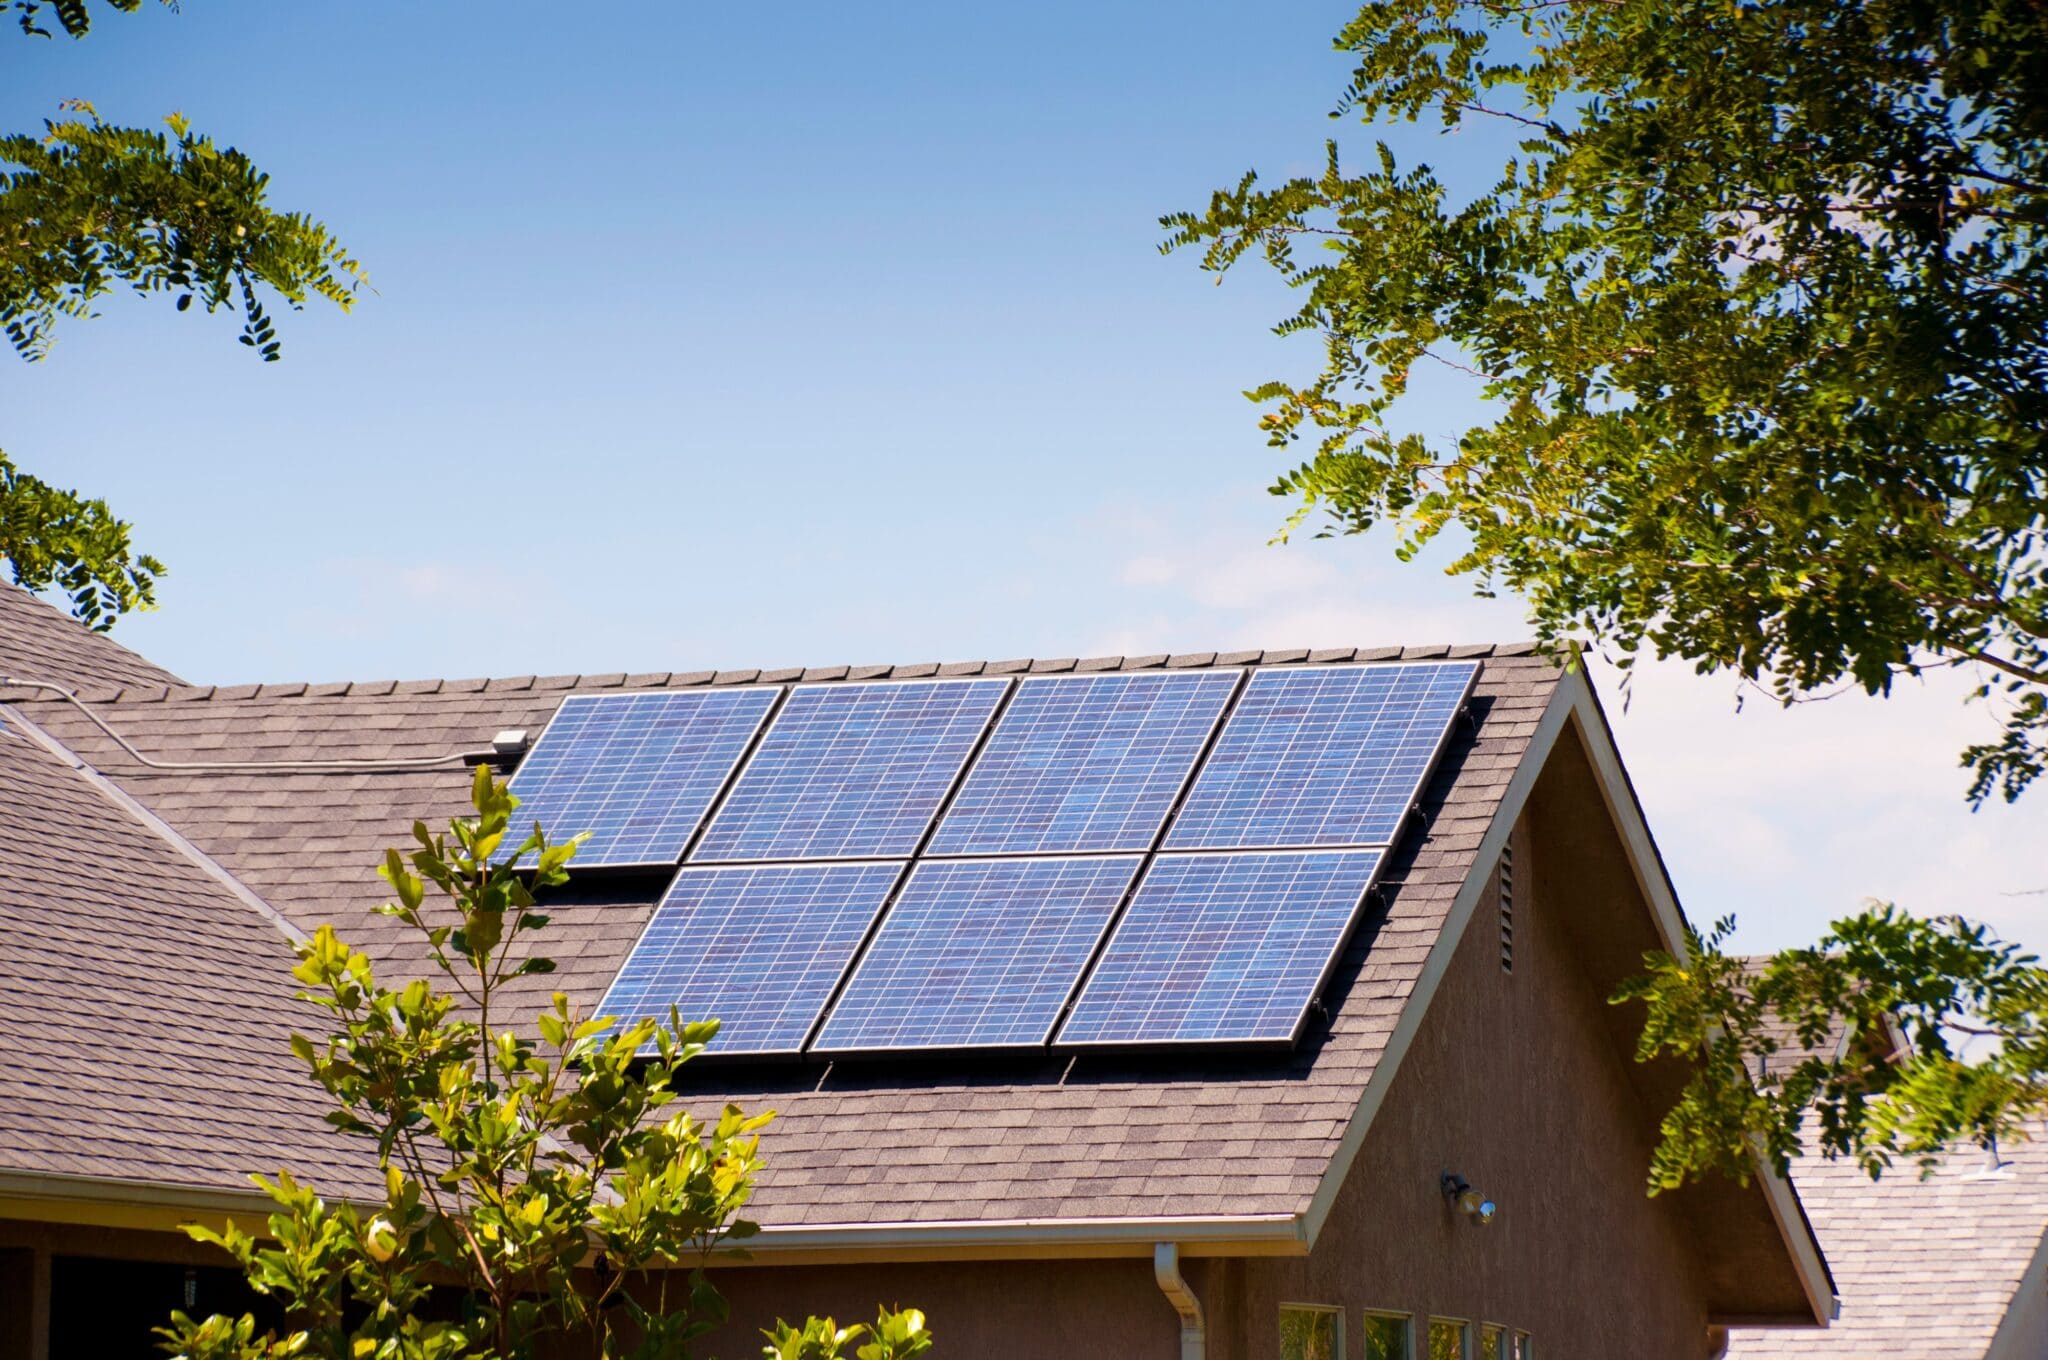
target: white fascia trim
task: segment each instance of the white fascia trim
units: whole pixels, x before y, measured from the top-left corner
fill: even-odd
[[[1233,1254],[1246,1248],[1255,1254],[1305,1254],[1309,1245],[1298,1216],[1290,1214],[1234,1216],[1181,1216],[1013,1219],[763,1226],[758,1234],[739,1243],[751,1255],[783,1250],[860,1249],[939,1246],[949,1249],[1043,1247],[1058,1249],[1125,1248],[1129,1254],[1151,1256],[1158,1242],[1171,1241],[1189,1255]]]
[[[1585,680],[1582,659],[1569,672],[1559,687],[1572,686],[1574,720],[1598,776],[1597,783],[1614,824],[1619,829],[1639,888],[1649,905],[1666,952],[1682,962],[1689,956],[1685,922],[1663,860],[1648,829],[1639,801],[1619,757],[1611,729],[1590,684]],[[1751,1153],[1757,1179],[1781,1236],[1791,1254],[1815,1322],[1824,1327],[1838,1315],[1838,1302],[1818,1241],[1789,1181],[1779,1174],[1761,1148]]]
[[[1373,1120],[1386,1097],[1401,1062],[1420,1029],[1424,1014],[1449,967],[1465,928],[1488,884],[1490,867],[1503,849],[1573,705],[1569,687],[1585,683],[1569,670],[1560,677],[1524,755],[1503,794],[1493,820],[1473,856],[1472,866],[1424,963],[1421,974],[1400,1013],[1335,1152],[1301,1220],[1304,1239],[1312,1247],[1332,1211]]]
[[[277,1207],[269,1195],[252,1187],[246,1189],[200,1186],[139,1179],[0,1169],[0,1206],[9,1200],[54,1201],[88,1206],[99,1205],[122,1208],[157,1208],[197,1214],[253,1212],[266,1215]]]
[[[1296,1215],[1273,1214],[1238,1216],[1184,1216],[935,1221],[764,1226],[757,1235],[735,1243],[752,1256],[772,1256],[778,1252],[861,1251],[880,1253],[905,1249],[942,1249],[952,1252],[984,1247],[1015,1255],[1019,1248],[1044,1247],[1048,1256],[1081,1249],[1150,1257],[1161,1240],[1178,1243],[1187,1255],[1248,1254],[1304,1255],[1308,1247]],[[99,1177],[0,1169],[0,1218],[8,1200],[120,1208],[156,1208],[193,1215],[268,1215],[276,1203],[262,1190],[174,1184],[122,1177]]]

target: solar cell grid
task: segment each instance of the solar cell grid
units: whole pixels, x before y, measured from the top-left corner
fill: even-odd
[[[728,1054],[793,1054],[798,1052],[902,870],[900,862],[681,869],[603,1001],[599,1011],[629,1021],[649,1016],[665,1018],[672,1004],[684,1020],[719,1018],[722,1027],[707,1051]]]
[[[1383,852],[1370,850],[1159,855],[1147,872],[1056,1040],[1059,1046],[1203,1043],[1291,1043],[1377,872]]]
[[[522,800],[514,824],[529,828],[536,819],[558,840],[586,831],[593,833],[574,861],[579,868],[674,864],[681,858],[689,840],[778,697],[778,687],[568,696],[513,776],[509,787]]]
[[[1166,837],[1166,849],[1217,849],[1387,845],[1394,839],[1477,672],[1476,662],[1310,667],[1255,671]]]
[[[751,758],[691,858],[696,862],[904,856],[914,852],[1008,687],[1007,679],[810,685],[795,689]]]
[[[916,867],[833,1010],[812,1050],[822,1052],[1043,1046],[1079,974],[1092,954],[1142,860],[1137,856],[927,861]]]
[[[1149,849],[1239,679],[1236,669],[1025,678],[938,828],[927,853],[971,855]]]

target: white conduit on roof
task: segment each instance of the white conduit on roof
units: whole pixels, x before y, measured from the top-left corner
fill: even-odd
[[[1155,1280],[1181,1318],[1180,1360],[1205,1360],[1206,1336],[1203,1315],[1199,1300],[1180,1273],[1178,1247],[1176,1243],[1162,1242],[1155,1245],[1154,1258]]]
[[[0,688],[13,687],[30,688],[55,694],[75,708],[132,759],[150,769],[173,771],[230,771],[260,769],[316,772],[346,770],[393,770],[436,767],[468,759],[468,753],[457,752],[425,757],[380,757],[258,761],[162,761],[146,756],[77,697],[76,692],[55,683],[0,674]]]

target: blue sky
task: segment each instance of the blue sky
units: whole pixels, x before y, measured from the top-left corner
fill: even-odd
[[[1345,5],[729,6],[641,4],[593,7],[185,0],[181,13],[103,14],[86,42],[0,39],[0,128],[32,128],[68,96],[136,124],[179,110],[271,171],[274,202],[324,219],[366,263],[376,290],[347,318],[325,308],[282,317],[283,363],[254,363],[229,321],[113,298],[39,366],[0,366],[0,440],[22,466],[110,497],[171,569],[158,613],[122,624],[118,637],[191,678],[220,681],[657,669],[1520,637],[1528,632],[1513,601],[1477,601],[1435,561],[1403,566],[1375,539],[1266,547],[1286,508],[1262,492],[1278,467],[1240,390],[1314,367],[1313,341],[1272,338],[1285,296],[1251,270],[1217,287],[1186,258],[1160,258],[1156,220],[1254,167],[1270,178],[1314,169],[1332,132],[1363,149],[1369,135],[1325,117],[1348,68],[1328,47]],[[1851,698],[1781,713],[1723,680],[1654,667],[1616,726],[1684,899],[1696,920],[1736,911],[1753,948],[1800,942],[1871,894],[1927,911],[1965,911],[2048,947],[2048,800],[1969,815],[1953,753],[1984,728],[1946,686],[1881,704]],[[1471,185],[1499,169],[1499,143],[1400,128],[1399,147]],[[1417,429],[1454,434],[1475,408],[1456,382],[1431,379],[1410,406]]]

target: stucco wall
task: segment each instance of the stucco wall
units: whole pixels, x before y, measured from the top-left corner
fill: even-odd
[[[1501,1323],[1533,1333],[1540,1357],[1699,1357],[1706,1353],[1707,1312],[1678,1211],[1643,1192],[1655,1114],[1644,1109],[1610,1034],[1604,992],[1583,973],[1565,915],[1587,905],[1555,897],[1571,876],[1537,872],[1545,847],[1533,844],[1526,819],[1515,835],[1516,891],[1513,973],[1501,969],[1499,917],[1493,897],[1481,900],[1310,1258],[1249,1260],[1241,1264],[1241,1298],[1211,1308],[1228,1329],[1211,1351],[1214,1360],[1268,1360],[1277,1355],[1277,1306],[1283,1301],[1341,1305],[1354,1338],[1365,1308],[1412,1313],[1419,1342],[1429,1314]],[[1483,1228],[1449,1209],[1438,1188],[1445,1170],[1461,1173],[1500,1205],[1497,1219]]]

